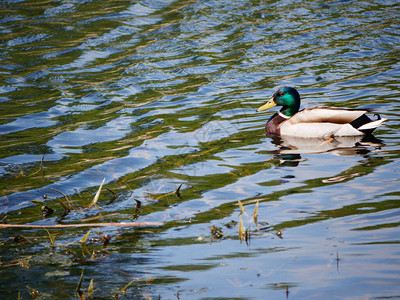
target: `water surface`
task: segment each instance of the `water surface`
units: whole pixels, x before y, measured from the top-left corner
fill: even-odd
[[[42,298],[76,298],[77,289],[91,298],[87,288],[93,279],[95,298],[126,297],[130,299],[154,298],[169,299],[368,299],[400,297],[399,171],[400,65],[400,5],[394,1],[83,1],[8,1],[0,2],[0,110],[0,210],[2,222],[41,225],[126,221],[163,222],[162,226],[141,228],[93,227],[85,244],[79,243],[89,228],[49,230],[55,241],[52,248],[48,232],[43,229],[0,229],[0,294],[3,299],[29,298],[30,288],[39,291]],[[374,138],[327,143],[272,139],[264,134],[264,124],[273,112],[255,113],[280,85],[292,85],[300,91],[303,107],[318,105],[355,108],[373,108],[388,121],[374,132]],[[250,234],[250,240],[241,241],[239,237],[239,200],[244,205],[243,224]],[[43,218],[40,206],[31,200],[43,200],[56,212]],[[104,177],[105,181],[97,206],[88,208]],[[66,216],[58,198],[67,203],[66,195],[74,208]],[[100,236],[111,236],[110,243],[103,245]],[[252,215],[257,203],[258,207],[257,225]],[[181,184],[180,197],[174,192]],[[83,270],[82,284],[77,288]]]

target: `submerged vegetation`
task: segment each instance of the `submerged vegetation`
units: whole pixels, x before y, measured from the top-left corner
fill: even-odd
[[[83,266],[76,288],[76,296],[80,299],[95,299],[97,291],[103,297],[108,293],[110,297],[119,298],[127,295],[130,286],[140,279],[133,279],[118,291],[112,290],[108,292],[103,290],[102,284],[92,277],[85,288],[83,283],[89,280],[84,278],[85,264],[100,260],[112,254],[117,244],[125,243],[126,239],[118,233],[109,229],[115,227],[126,228],[135,227],[139,230],[133,235],[138,237],[150,234],[162,228],[172,226],[161,222],[133,222],[140,218],[143,207],[141,201],[134,199],[136,205],[130,218],[131,222],[109,222],[105,221],[93,223],[94,220],[117,219],[125,215],[118,213],[104,214],[99,202],[106,202],[108,197],[101,197],[104,182],[103,178],[90,204],[81,204],[82,200],[77,201],[72,197],[65,194],[61,190],[54,189],[62,198],[55,196],[55,200],[50,198],[47,194],[43,195],[43,200],[32,200],[40,209],[31,208],[27,209],[31,215],[29,219],[44,224],[14,224],[7,221],[22,220],[12,215],[3,216],[0,228],[7,229],[20,230],[23,235],[7,236],[7,232],[3,231],[1,245],[4,249],[8,249],[8,254],[1,257],[0,266],[0,271],[9,270],[16,268],[28,270],[36,266],[49,264],[57,269],[47,274],[49,278],[70,274],[65,268],[72,265]],[[245,207],[241,201],[237,201],[238,218],[220,226],[214,225],[210,227],[210,236],[199,236],[197,240],[200,244],[206,242],[213,243],[221,239],[238,239],[240,243],[244,242],[249,248],[251,234],[262,234],[270,231],[271,227],[265,222],[259,228],[258,219],[258,213],[259,199],[247,201],[246,206],[255,204],[253,213],[250,217],[245,211]],[[166,198],[171,202],[174,196],[178,201],[185,201],[185,195],[181,192],[182,182],[173,192],[161,194],[150,195],[158,200]],[[43,296],[39,289],[32,284],[26,287],[32,298]],[[229,212],[225,209],[214,209],[220,216],[229,216],[235,207],[230,206]],[[75,219],[78,223],[73,223],[70,213],[81,217],[83,213],[90,213],[91,217],[87,218]],[[21,257],[7,261],[3,259],[17,253],[19,248],[25,250],[21,253]],[[106,188],[112,198],[107,205],[112,204],[119,195],[111,189]],[[24,252],[30,248],[36,248],[33,255],[24,256]],[[58,224],[43,223],[38,221],[53,220]],[[80,231],[81,227],[91,227],[86,233]],[[251,230],[250,223],[254,223],[255,229]],[[18,290],[18,297],[25,292]],[[63,236],[62,241],[58,241],[58,236]],[[56,206],[57,202],[63,210]],[[109,228],[103,231],[99,228]],[[65,235],[71,237],[65,240]],[[237,227],[236,235],[233,231]],[[246,228],[244,224],[249,224]]]

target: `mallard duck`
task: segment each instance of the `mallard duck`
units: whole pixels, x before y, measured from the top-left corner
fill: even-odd
[[[268,121],[265,128],[267,133],[272,134],[302,137],[313,138],[328,138],[338,136],[360,136],[372,133],[375,129],[383,123],[386,119],[382,118],[376,113],[377,120],[373,121],[365,114],[373,110],[368,109],[349,109],[321,106],[299,110],[300,106],[300,96],[298,92],[295,88],[285,86],[277,90],[266,104],[258,108],[256,112],[264,111],[276,106],[282,106],[281,110],[273,115]]]

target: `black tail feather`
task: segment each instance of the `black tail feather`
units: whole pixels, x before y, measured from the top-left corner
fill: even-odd
[[[363,125],[373,121],[366,115],[364,113],[363,115],[349,123],[353,126],[353,127],[357,129]]]

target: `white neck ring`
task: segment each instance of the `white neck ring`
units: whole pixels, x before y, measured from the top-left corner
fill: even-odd
[[[281,117],[285,119],[289,119],[290,117],[285,115],[279,111],[278,112],[278,113]]]

